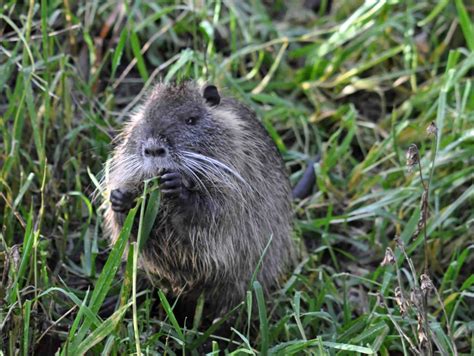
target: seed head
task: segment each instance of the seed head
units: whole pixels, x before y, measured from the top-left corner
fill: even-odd
[[[426,131],[428,135],[432,135],[437,136],[438,130],[438,129],[435,123],[433,122],[432,121],[428,127],[427,127]]]
[[[424,295],[428,294],[429,292],[435,288],[430,278],[427,274],[422,274],[420,277],[421,285],[421,289]]]
[[[392,249],[389,247],[387,247],[383,261],[381,262],[381,266],[389,265],[389,264],[393,265],[396,261],[395,256]]]
[[[395,292],[395,299],[398,306],[401,314],[402,316],[406,315],[408,308],[408,303],[404,297],[400,287],[396,287]]]
[[[419,312],[422,308],[423,301],[422,298],[423,298],[420,289],[415,287],[412,291],[410,295],[410,300],[411,304],[417,308]]]
[[[428,338],[424,330],[423,323],[423,318],[419,314],[417,325],[418,338],[420,343],[421,346],[422,344],[422,348],[428,342]]]
[[[384,297],[383,296],[379,291],[376,295],[377,296],[377,300],[378,304],[382,307],[387,308]]]
[[[419,162],[419,151],[417,146],[415,145],[417,144],[411,144],[408,149],[406,155],[406,163],[410,170],[411,169]]]

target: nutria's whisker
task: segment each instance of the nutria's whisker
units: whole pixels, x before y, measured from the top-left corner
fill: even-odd
[[[189,158],[193,158],[211,166],[215,168],[220,168],[233,175],[240,180],[244,184],[249,186],[248,184],[242,176],[236,171],[225,164],[213,158],[196,153],[187,151],[183,151],[182,154],[187,157]]]
[[[233,175],[228,174],[228,172],[218,168],[212,165],[207,164],[201,161],[184,157],[182,157],[182,161],[187,163],[186,164],[193,170],[201,174],[205,178],[219,191],[223,192],[221,188],[226,187],[237,193],[243,197],[243,194],[241,186],[235,182]]]
[[[184,171],[192,176],[197,184],[198,184],[200,188],[204,190],[208,197],[210,194],[205,184],[204,183],[189,165],[189,164],[186,160],[182,159],[182,167]]]

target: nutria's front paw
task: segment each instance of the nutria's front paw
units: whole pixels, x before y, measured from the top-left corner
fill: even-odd
[[[112,210],[118,213],[127,213],[135,205],[134,200],[135,196],[132,192],[122,189],[116,189],[111,191],[110,198],[111,206]]]
[[[162,171],[160,175],[160,189],[161,193],[164,198],[174,198],[187,199],[189,196],[189,190],[186,183],[184,178],[180,172],[173,170],[168,169]]]

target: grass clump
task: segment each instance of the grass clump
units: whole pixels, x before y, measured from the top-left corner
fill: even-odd
[[[439,2],[419,1],[322,1],[319,8],[306,2],[263,1],[235,2],[223,0],[205,2],[25,1],[6,0],[0,7],[0,324],[0,354],[59,354],[199,353],[204,345],[215,354],[227,352],[251,354],[354,354],[467,353],[472,351],[473,288],[474,107],[473,71],[474,57],[472,6],[460,0]],[[137,246],[132,243],[124,269],[120,268],[134,214],[147,214],[146,210],[132,210],[118,243],[110,249],[102,235],[102,220],[97,202],[92,201],[102,167],[108,156],[112,140],[122,123],[155,80],[168,81],[187,77],[205,78],[219,85],[256,110],[283,155],[294,184],[302,174],[306,159],[321,155],[315,166],[318,186],[313,195],[295,205],[296,223],[303,259],[269,304],[256,281],[245,302],[222,320],[241,314],[230,339],[221,339],[214,326],[207,330],[197,323],[185,328],[174,320],[172,306],[161,291],[137,288]],[[111,295],[120,297],[109,316],[98,313]],[[404,162],[407,149],[416,169],[408,173]],[[380,266],[388,247],[390,265]],[[250,307],[257,307],[256,320],[252,325]]]

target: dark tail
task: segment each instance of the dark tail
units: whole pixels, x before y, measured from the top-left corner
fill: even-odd
[[[316,177],[314,169],[314,164],[320,160],[320,156],[319,155],[307,161],[307,167],[302,177],[295,186],[292,191],[294,200],[299,199],[303,199],[309,196],[311,193],[316,181]]]

